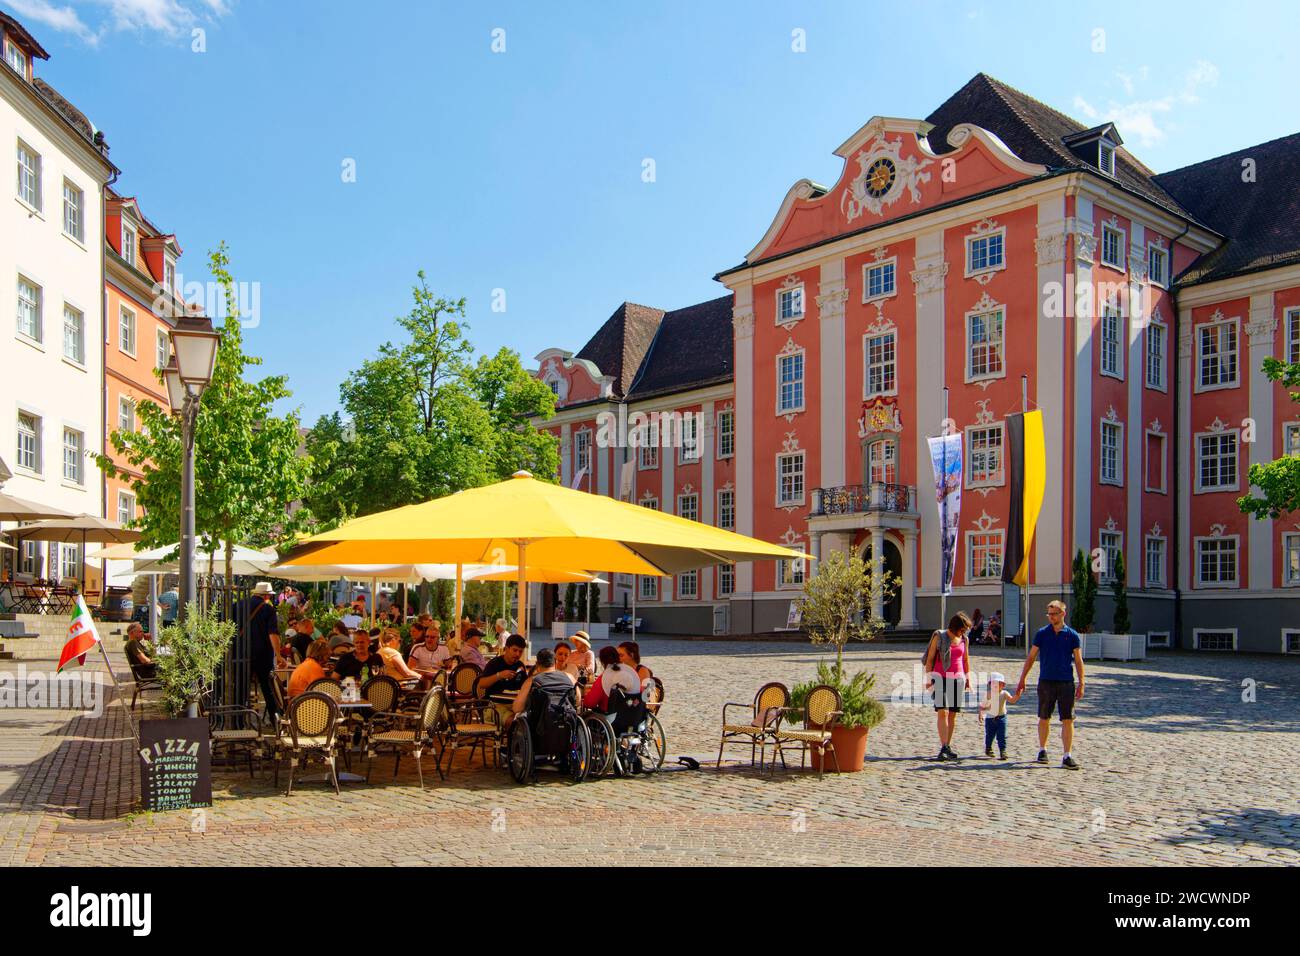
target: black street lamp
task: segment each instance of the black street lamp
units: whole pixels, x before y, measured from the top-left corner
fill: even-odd
[[[180,573],[180,602],[178,621],[183,622],[189,603],[195,600],[196,581],[193,563],[195,544],[194,432],[201,396],[212,379],[220,336],[208,318],[200,315],[185,315],[178,319],[169,333],[173,354],[163,374],[172,411],[181,417],[182,428],[183,466],[181,497]]]

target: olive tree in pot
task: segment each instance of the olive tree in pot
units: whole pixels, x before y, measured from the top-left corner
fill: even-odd
[[[202,688],[210,685],[222,663],[236,631],[236,623],[220,620],[213,612],[200,610],[193,602],[186,606],[183,622],[161,629],[161,645],[157,663],[157,675],[163,691],[161,704],[170,717],[197,716],[197,704]]]
[[[805,581],[801,605],[803,625],[812,643],[834,646],[835,664],[819,663],[815,681],[800,683],[792,691],[791,707],[802,708],[811,690],[819,684],[830,685],[838,691],[842,700],[842,713],[831,730],[836,759],[830,764],[844,772],[856,772],[863,768],[869,731],[885,718],[885,707],[871,694],[876,676],[865,670],[847,676],[843,663],[844,646],[851,640],[868,641],[877,637],[888,624],[873,609],[883,607],[897,591],[898,579],[876,563],[875,567],[856,555],[834,552],[817,564],[816,573]],[[815,749],[812,755],[814,769],[820,766],[821,753]]]

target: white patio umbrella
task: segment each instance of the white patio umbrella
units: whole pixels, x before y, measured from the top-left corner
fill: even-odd
[[[119,543],[137,541],[141,536],[140,532],[125,528],[117,522],[92,515],[81,515],[69,517],[49,519],[14,529],[10,532],[11,536],[25,540],[45,541],[80,544],[82,577],[80,590],[85,591],[86,564],[85,558],[87,542],[100,542]]]

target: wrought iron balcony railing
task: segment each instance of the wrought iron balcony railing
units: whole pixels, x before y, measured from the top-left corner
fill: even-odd
[[[811,515],[839,515],[878,512],[889,512],[909,514],[916,514],[916,493],[914,487],[880,482],[867,484],[813,489]]]

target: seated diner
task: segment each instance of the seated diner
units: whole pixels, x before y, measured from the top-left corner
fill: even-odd
[[[613,647],[606,645],[600,649],[599,658],[602,668],[600,676],[585,693],[583,703],[587,708],[608,713],[609,698],[615,687],[621,687],[629,694],[641,694],[641,682],[635,670],[630,666],[620,662],[618,651]]]
[[[304,693],[313,682],[327,676],[323,666],[329,659],[329,644],[323,640],[316,640],[309,646],[306,659],[294,669],[287,684],[287,696],[292,698]]]

